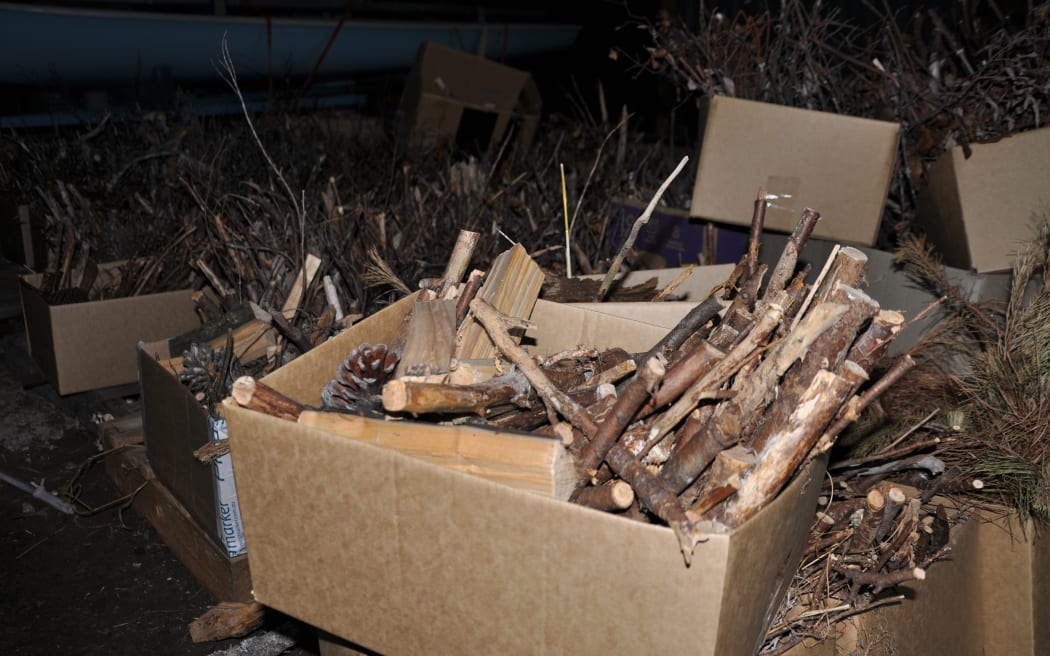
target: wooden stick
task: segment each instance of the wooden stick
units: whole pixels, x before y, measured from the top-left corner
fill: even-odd
[[[763,295],[763,299],[771,299],[785,288],[787,281],[793,276],[798,257],[820,217],[819,213],[808,208],[804,209],[798,222],[773,270]]]
[[[458,413],[469,412],[484,417],[486,409],[496,405],[512,403],[521,407],[529,407],[528,400],[533,391],[527,379],[516,368],[504,375],[485,382],[472,385],[455,385],[440,383],[417,382],[397,379],[387,382],[382,391],[383,408],[389,412],[407,412],[415,415],[427,413]]]
[[[758,258],[765,216],[768,205],[768,201],[764,189],[760,188],[754,204],[753,216],[750,228],[749,237],[749,246],[747,254],[747,269],[749,277],[754,277],[757,271],[758,263]]]
[[[243,376],[235,380],[231,388],[231,397],[240,406],[277,417],[295,421],[303,411],[309,409],[306,405],[300,403],[249,376]]]
[[[670,184],[681,171],[689,160],[688,156],[684,156],[669,177],[662,183],[646,208],[633,225],[627,238],[619,251],[614,258],[601,284],[594,300],[598,302],[603,301],[622,265],[627,253],[633,245],[642,226],[647,223],[664,193]]]
[[[663,358],[659,356],[648,359],[643,365],[641,369],[623,390],[612,409],[609,416],[603,421],[589,443],[582,451],[579,462],[580,472],[586,476],[593,476],[611,446],[621,435],[624,429],[642,405],[651,395],[665,373]]]
[[[453,286],[458,285],[466,271],[481,233],[465,230],[460,230],[445,271],[438,294],[439,298],[444,297],[445,293]]]
[[[590,485],[579,488],[578,492],[571,500],[580,505],[608,512],[616,512],[625,510],[631,507],[635,500],[634,490],[626,481],[615,479],[599,485]]]
[[[864,552],[870,549],[883,521],[885,506],[885,497],[879,489],[872,489],[866,495],[864,515],[854,532],[849,544],[847,553],[854,554]]]
[[[681,347],[687,338],[701,330],[703,326],[716,317],[723,307],[723,302],[712,296],[693,308],[662,338],[645,354],[636,360],[640,363],[647,361],[658,354],[666,358],[670,358],[672,353]]]
[[[546,403],[584,433],[588,438],[592,438],[598,431],[598,427],[586,410],[554,386],[536,363],[514,340],[504,326],[502,316],[490,305],[481,298],[476,298],[469,304],[474,316],[484,328],[499,351],[519,368]]]

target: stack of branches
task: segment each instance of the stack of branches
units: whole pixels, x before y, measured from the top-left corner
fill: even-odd
[[[522,243],[553,278],[566,271],[565,207],[569,210],[572,271],[600,274],[606,266],[614,198],[644,198],[661,182],[656,170],[666,149],[632,128],[630,116],[582,120],[561,116],[550,116],[526,154],[502,148],[492,157],[442,150],[405,157],[397,141],[376,119],[275,111],[246,117],[208,119],[150,114],[135,120],[105,120],[84,132],[6,133],[0,144],[10,159],[0,173],[20,204],[30,205],[33,215],[46,217],[52,271],[59,271],[69,244],[98,262],[129,259],[151,260],[147,273],[135,276],[137,293],[151,293],[175,287],[196,287],[204,318],[212,318],[232,304],[251,302],[266,310],[282,310],[299,275],[316,269],[289,321],[306,338],[322,338],[412,290],[406,282],[436,277],[460,229],[481,233],[475,257],[480,266],[492,261],[509,240]],[[688,194],[686,182],[667,190],[672,203],[681,204]]]
[[[673,527],[686,560],[706,534],[737,528],[773,500],[806,461],[825,453],[855,417],[913,364],[908,357],[873,383],[868,377],[904,323],[899,313],[883,309],[859,288],[867,259],[852,247],[836,251],[813,284],[806,283],[808,267],[798,267],[798,255],[820,215],[806,209],[772,271],[758,262],[758,241],[767,201],[756,200],[752,244],[723,289],[698,305],[646,353],[619,354],[588,349],[534,359],[510,335],[523,323],[499,312],[466,285],[450,298],[451,306],[469,308],[469,314],[448,313],[462,322],[474,319],[482,325],[506,364],[500,377],[467,384],[397,375],[400,352],[385,345],[360,345],[339,368],[342,374],[323,395],[326,411],[340,410],[448,422],[466,421],[503,430],[524,430],[561,439],[572,456],[580,483],[569,497],[578,503]],[[296,418],[307,408],[249,379],[237,403],[282,417]],[[615,383],[611,393],[596,397],[594,385],[581,384],[581,377]]]
[[[995,3],[970,0],[952,4],[946,14],[930,8],[899,16],[887,3],[862,3],[848,17],[828,3],[785,0],[772,9],[728,16],[701,3],[698,26],[689,26],[664,14],[656,20],[637,23],[652,39],[647,51],[618,53],[639,68],[651,70],[671,81],[683,94],[724,95],[900,123],[902,129],[897,171],[889,192],[883,241],[890,249],[911,232],[918,194],[928,168],[939,155],[955,146],[989,141],[1045,125],[1050,107],[1050,35],[1047,29],[1050,4],[1030,5],[1022,16],[1004,14]]]

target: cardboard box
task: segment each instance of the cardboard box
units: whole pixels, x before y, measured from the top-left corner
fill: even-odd
[[[750,226],[754,203],[760,189],[773,197],[763,225],[769,231],[792,232],[804,207],[817,210],[822,217],[813,234],[818,237],[871,246],[875,244],[896,159],[899,129],[898,124],[725,97],[707,99],[697,174],[690,211],[691,215],[736,225]]]
[[[428,149],[442,143],[482,154],[496,154],[505,136],[512,136],[512,146],[525,151],[531,142],[538,124],[542,103],[538,90],[530,74],[465,52],[430,42],[422,42],[403,91],[400,108],[403,140],[410,149]]]
[[[48,304],[39,289],[44,274],[21,276],[20,285],[23,313],[31,356],[52,386],[62,395],[137,382],[136,345],[141,339],[153,340],[188,330],[200,324],[191,295],[192,289],[122,298],[54,306]],[[100,279],[115,272],[120,264],[112,263],[100,266]]]
[[[211,466],[203,464],[194,457],[193,452],[210,441],[227,438],[225,418],[212,418],[178,377],[181,370],[181,358],[172,359],[168,339],[138,344],[138,362],[141,391],[144,439],[148,461],[156,477],[231,559],[247,552],[235,486],[232,459],[229,454],[216,459]]]
[[[678,278],[683,271],[688,270],[691,275],[676,287],[672,296],[679,300],[655,302],[643,301],[572,303],[566,305],[587,310],[593,314],[619,317],[653,325],[668,330],[676,326],[687,313],[708,297],[711,292],[726,281],[732,274],[736,264],[720,264],[704,266],[630,271],[619,279],[619,284],[629,287],[656,278],[657,288],[662,289]],[[601,280],[604,276],[596,274],[580,277]],[[550,327],[537,323],[537,330],[541,331]]]
[[[685,565],[672,529],[633,521],[430,464],[397,452],[227,404],[226,411],[257,600],[329,633],[383,654],[458,653],[527,654],[754,654],[801,556],[823,471],[819,462],[799,475],[771,506],[734,533],[714,536],[697,547],[690,568]],[[411,305],[410,297],[372,316],[266,377],[263,382],[302,402],[315,405],[339,362],[359,343],[391,340]],[[536,353],[584,344],[645,350],[666,331],[607,316],[587,321],[585,310],[538,301],[533,320],[560,320],[559,343],[535,343]],[[362,437],[406,430],[407,423],[365,419]]]
[[[722,226],[690,217],[687,211],[662,206],[655,209],[648,221],[639,231],[633,247],[647,268],[657,269],[675,267],[736,263],[747,250],[749,239],[749,228]],[[611,255],[618,251],[628,236],[635,222],[644,212],[646,203],[630,200],[617,200],[612,203],[613,218],[608,245]]]
[[[897,656],[926,656],[930,654],[951,654],[955,656],[1037,656],[1045,653],[1050,637],[1050,550],[1044,536],[1025,535],[1014,520],[1012,527],[990,513],[953,527],[950,558],[931,564],[924,581],[904,584],[897,589],[907,597],[898,604],[883,606],[861,614],[839,626],[836,635],[820,644],[790,651],[791,656],[810,656],[817,653],[827,653],[828,645],[834,645],[834,653],[893,654]]]
[[[947,264],[955,267],[987,272],[1011,269],[1018,245],[1033,239],[1032,226],[1037,219],[1050,216],[1050,191],[1045,178],[1050,166],[1050,127],[1006,137],[997,143],[970,145],[971,153],[968,158],[962,146],[955,147],[940,157],[927,173],[927,183],[920,195],[917,216],[918,222]]]

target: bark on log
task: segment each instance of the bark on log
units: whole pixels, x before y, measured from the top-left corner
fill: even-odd
[[[231,396],[238,405],[273,416],[296,421],[301,413],[309,408],[305,405],[298,402],[286,396],[249,376],[243,376],[234,381],[231,387]]]
[[[807,241],[820,217],[820,213],[806,207],[802,213],[778,260],[771,273],[767,284],[762,296],[763,300],[768,301],[773,299],[786,288],[787,281],[793,277],[799,254]]]
[[[758,455],[757,464],[744,478],[741,488],[727,504],[720,516],[723,523],[732,528],[739,527],[769,503],[776,496],[807,456],[843,402],[854,389],[854,382],[829,371],[821,370],[816,376],[785,425],[769,438],[765,449]]]
[[[476,298],[469,304],[474,316],[483,327],[498,350],[519,368],[532,384],[536,391],[545,402],[591,439],[597,433],[598,427],[585,409],[576,403],[566,394],[554,386],[533,359],[522,349],[516,343],[504,327],[501,315],[490,305],[481,298]]]
[[[611,480],[600,485],[590,485],[581,487],[572,500],[580,505],[608,512],[619,512],[630,508],[635,500],[634,489],[624,480]]]
[[[232,602],[223,602],[211,608],[202,615],[191,622],[188,628],[192,642],[197,643],[223,640],[245,636],[262,626],[265,620],[266,610],[265,606],[257,602],[244,603]]]
[[[593,476],[611,446],[619,438],[638,410],[650,396],[665,374],[663,358],[659,355],[650,358],[643,363],[641,369],[620,394],[608,417],[600,424],[598,430],[580,455],[579,467],[582,474],[589,477]]]
[[[516,368],[506,374],[486,382],[472,385],[457,385],[409,381],[396,379],[387,382],[382,391],[383,406],[386,411],[395,413],[406,412],[415,415],[430,413],[472,413],[484,417],[487,409],[497,405],[510,403],[524,408],[530,406],[529,399],[533,391],[527,379]]]

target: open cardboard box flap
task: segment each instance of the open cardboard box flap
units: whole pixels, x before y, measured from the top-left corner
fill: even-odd
[[[811,465],[768,507],[739,530],[699,544],[688,568],[670,528],[636,522],[435,466],[397,452],[243,409],[227,401],[225,406],[257,600],[334,634],[384,654],[419,653],[580,654],[588,653],[754,654],[801,557],[823,471],[822,462]],[[391,339],[412,303],[405,298],[266,377],[263,382],[305,403],[316,405],[336,366],[357,344]],[[650,347],[666,330],[607,316],[599,325],[621,339],[633,332],[642,348]],[[412,423],[366,420],[366,431],[402,430]],[[537,353],[572,347],[575,343],[536,344]]]

